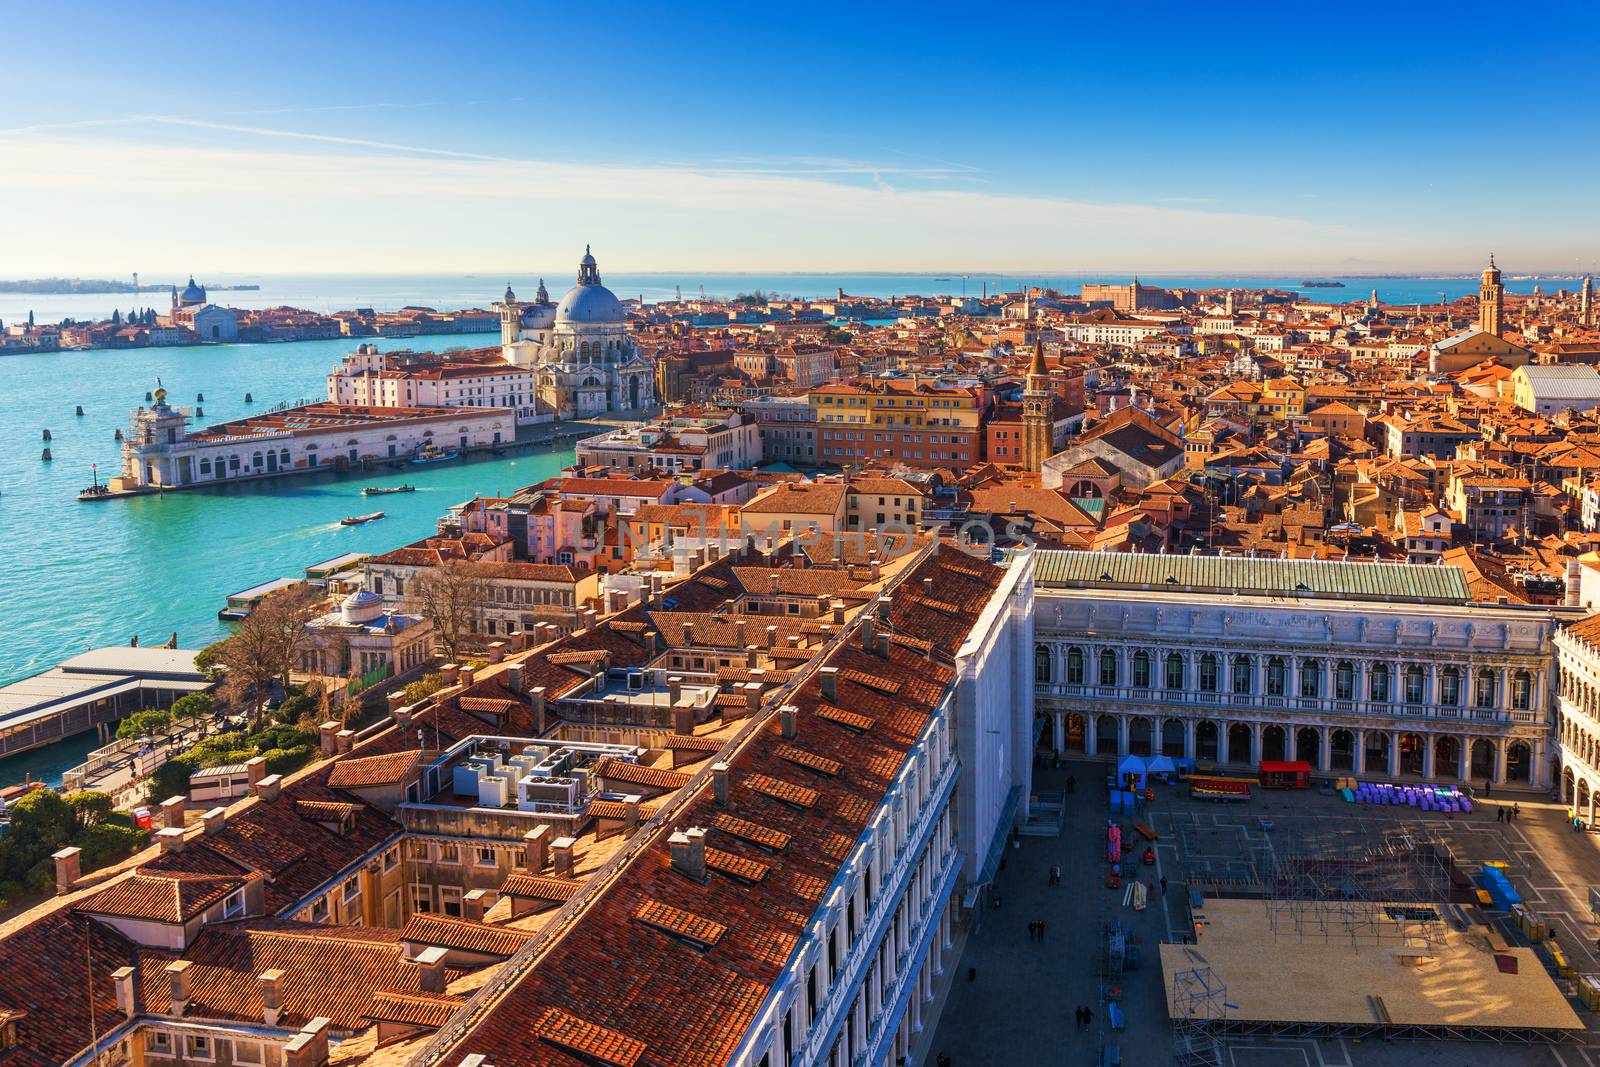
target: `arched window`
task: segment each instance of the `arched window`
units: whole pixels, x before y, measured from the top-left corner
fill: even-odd
[[[1406,668],[1404,679],[1404,702],[1410,704],[1421,704],[1424,700],[1424,674],[1420,665],[1412,664]]]
[[[1390,672],[1387,665],[1380,663],[1372,666],[1369,673],[1369,688],[1368,699],[1373,702],[1384,703],[1390,701]]]
[[[1461,678],[1459,669],[1453,666],[1444,668],[1440,676],[1440,690],[1438,702],[1445,706],[1459,706],[1461,702]]]
[[[1272,657],[1268,659],[1266,676],[1268,696],[1284,696],[1286,691],[1286,668],[1284,660],[1280,657]]]
[[[1084,655],[1082,649],[1076,646],[1071,646],[1067,652],[1066,679],[1067,684],[1081,685],[1084,681]]]
[[[1168,654],[1165,660],[1164,679],[1164,688],[1168,690],[1181,690],[1185,683],[1185,668],[1183,658],[1180,654],[1174,652]]]
[[[1512,699],[1512,705],[1515,710],[1529,710],[1531,706],[1531,675],[1526,671],[1519,671],[1513,676]]]
[[[1135,653],[1132,659],[1132,686],[1139,688],[1149,688],[1151,684],[1151,660],[1148,652],[1141,650]]]
[[[1355,672],[1353,663],[1349,661],[1340,661],[1337,665],[1335,675],[1335,699],[1348,700],[1354,699]]]
[[[1035,682],[1049,684],[1053,679],[1051,656],[1047,647],[1043,645],[1037,645],[1035,652]]]
[[[1200,656],[1199,667],[1199,690],[1206,692],[1216,692],[1218,687],[1218,663],[1215,655],[1208,653]]]
[[[1316,698],[1320,696],[1322,667],[1320,660],[1311,659],[1303,662],[1301,666],[1300,685],[1300,696],[1304,698]]]
[[[1244,655],[1238,655],[1233,658],[1232,665],[1232,691],[1236,694],[1249,694],[1254,690],[1253,664],[1250,658]]]
[[[1118,665],[1116,652],[1105,648],[1099,655],[1099,685],[1104,686],[1114,686],[1118,684]]]
[[[1496,682],[1494,672],[1486,668],[1477,673],[1476,686],[1474,705],[1479,708],[1491,708],[1495,706],[1496,690]]]

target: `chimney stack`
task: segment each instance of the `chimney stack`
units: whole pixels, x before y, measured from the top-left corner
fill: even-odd
[[[81,872],[81,849],[69,846],[60,850],[53,854],[57,895],[65,894],[71,891]]]
[[[547,826],[540,826],[524,833],[524,863],[527,873],[534,875],[541,874],[547,862],[551,828]]]
[[[623,830],[624,834],[630,834],[638,827],[641,811],[642,796],[637,794],[625,796],[623,800],[624,808],[624,823]]]
[[[534,686],[529,693],[532,707],[532,719],[535,735],[542,735],[546,728],[546,686]]]
[[[706,830],[698,827],[672,834],[669,840],[672,868],[696,881],[702,882],[706,881],[705,840]]]
[[[339,730],[335,737],[336,752],[341,754],[349,752],[352,748],[356,733],[353,729],[347,728]]]
[[[695,709],[692,704],[685,702],[680,706],[675,704],[671,709],[673,731],[674,735],[689,735],[693,733],[695,714]]]
[[[846,604],[842,599],[835,599],[831,604],[832,621],[835,626],[841,625],[845,622]]]
[[[505,684],[507,689],[513,693],[522,694],[524,687],[523,675],[525,666],[521,663],[513,663],[508,665],[505,674]]]
[[[472,921],[481,922],[487,909],[486,904],[488,893],[485,889],[480,888],[471,890],[463,896],[463,911],[464,917]]]
[[[187,972],[193,965],[191,960],[177,960],[168,964],[165,969],[169,979],[170,1007],[170,1015],[182,1017],[190,1002],[189,982]]]
[[[877,616],[880,623],[885,625],[889,625],[891,614],[891,598],[887,596],[882,596],[877,599]]]
[[[507,647],[506,641],[495,641],[489,643],[488,647],[487,658],[488,663],[493,664],[497,664],[503,662]]]
[[[326,757],[334,755],[337,751],[336,744],[336,736],[341,727],[337,721],[327,721],[320,724],[318,728],[319,736],[319,746],[322,756]]]
[[[574,869],[574,852],[576,840],[568,835],[555,839],[552,845],[552,855],[555,876],[562,878],[572,878]]]
[[[749,643],[747,629],[747,621],[742,617],[736,619],[734,624],[735,634],[735,645],[741,648],[748,647]]]
[[[461,667],[455,663],[450,663],[440,667],[439,671],[444,687],[448,687],[456,685]]]
[[[724,762],[719,762],[712,765],[712,774],[714,797],[716,804],[720,806],[726,806],[729,799],[730,779],[731,775],[729,765]]]
[[[137,972],[132,966],[125,966],[114,971],[111,976],[113,981],[118,1010],[127,1018],[132,1018],[137,1015]]]
[[[774,648],[777,642],[778,627],[774,624],[766,626],[765,635],[765,647],[769,649]]]
[[[274,774],[261,779],[257,786],[257,795],[261,802],[268,804],[275,803],[279,796],[282,783],[281,775]]]
[[[818,675],[823,698],[831,703],[838,704],[838,689],[837,684],[839,668],[831,666],[823,666],[818,669]]]
[[[325,1017],[319,1017],[312,1020],[292,1039],[285,1045],[283,1067],[325,1067],[329,1060],[329,1051],[327,1030],[331,1021]]]
[[[881,658],[888,659],[891,657],[891,635],[886,632],[878,634],[878,642],[877,653]]]
[[[527,650],[529,646],[529,636],[526,631],[520,629],[512,632],[510,636],[511,640],[511,648],[513,652],[523,652]]]
[[[676,707],[681,696],[682,684],[683,680],[681,676],[669,676],[667,680],[668,684],[669,700],[669,705]]]
[[[167,827],[157,831],[155,836],[163,854],[181,854],[184,850],[186,843],[184,832],[181,828]]]
[[[222,832],[226,825],[226,809],[220,805],[206,811],[202,816],[203,831],[205,836],[214,836]]]
[[[258,987],[263,1007],[263,1020],[266,1026],[276,1026],[281,1013],[281,984],[285,973],[279,969],[270,969],[258,974]]]
[[[246,761],[247,783],[249,795],[256,795],[261,781],[267,774],[266,760],[259,755]]]
[[[869,616],[862,620],[861,629],[861,646],[864,651],[872,652],[876,643],[877,635],[877,630],[875,617]]]
[[[182,796],[174,796],[163,801],[160,806],[161,819],[163,827],[174,827],[181,830],[185,824],[185,818],[186,798]]]
[[[783,705],[779,710],[780,727],[782,736],[787,739],[793,739],[797,732],[797,724],[798,708],[793,705]]]
[[[445,992],[445,971],[446,949],[440,946],[430,946],[416,956],[414,962],[419,970],[419,990],[424,993],[441,994]]]
[[[475,668],[468,666],[462,666],[458,673],[458,681],[461,686],[465,687],[469,687],[475,683]]]

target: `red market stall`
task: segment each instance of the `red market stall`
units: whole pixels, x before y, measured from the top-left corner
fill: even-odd
[[[1308,761],[1262,761],[1259,767],[1258,781],[1262,788],[1286,789],[1302,789],[1309,788],[1312,769]]]

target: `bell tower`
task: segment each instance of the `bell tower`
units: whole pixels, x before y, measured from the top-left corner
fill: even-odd
[[[1497,336],[1501,335],[1503,327],[1504,301],[1504,287],[1501,280],[1501,273],[1495,264],[1493,254],[1491,253],[1488,267],[1483,271],[1479,296],[1479,316],[1478,327],[1480,331]]]
[[[1042,463],[1050,456],[1052,447],[1051,416],[1053,402],[1044,354],[1042,341],[1036,341],[1022,396],[1023,414],[1023,466],[1030,471],[1041,471]]]

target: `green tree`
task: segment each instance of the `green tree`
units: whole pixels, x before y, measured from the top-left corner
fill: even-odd
[[[189,788],[189,780],[192,774],[201,765],[189,754],[185,754],[168,761],[155,771],[149,780],[148,791],[149,800],[156,803],[173,796],[187,796]]]
[[[172,716],[177,719],[190,718],[203,718],[211,715],[215,707],[215,699],[207,693],[192,693],[178,699],[172,706],[171,711]]]
[[[133,713],[119,725],[116,735],[117,739],[127,739],[153,736],[163,731],[172,722],[172,711],[160,709],[150,709]]]
[[[194,662],[197,669],[205,673],[214,680],[220,679],[220,672],[222,665],[220,657],[221,649],[226,644],[227,638],[206,646],[196,654]]]
[[[115,811],[111,795],[103,792],[87,790],[78,790],[67,794],[63,798],[72,813],[77,831],[88,830],[103,824]]]
[[[411,705],[421,702],[443,687],[443,677],[437,673],[429,673],[405,686],[402,691],[405,704]]]

